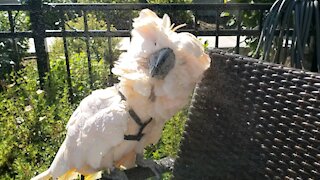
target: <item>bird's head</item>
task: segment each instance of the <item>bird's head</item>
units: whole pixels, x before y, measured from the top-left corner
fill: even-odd
[[[193,86],[200,78],[203,73],[210,65],[210,58],[204,51],[203,46],[196,37],[189,33],[185,32],[177,33],[176,30],[185,25],[174,26],[171,22],[169,16],[165,14],[163,18],[159,18],[154,12],[148,9],[145,9],[140,12],[139,17],[135,18],[133,23],[132,38],[127,52],[121,55],[118,62],[113,70],[114,74],[118,75],[121,80],[129,80],[149,83],[150,82],[164,86],[164,91],[171,91],[177,87],[173,86],[179,86],[183,89],[187,86]]]

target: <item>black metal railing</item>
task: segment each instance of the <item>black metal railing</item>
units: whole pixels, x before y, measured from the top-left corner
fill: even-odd
[[[109,52],[109,68],[111,69],[115,57],[112,55],[111,38],[118,37],[130,37],[131,23],[132,16],[127,17],[128,24],[125,28],[117,29],[110,28],[109,20],[107,16],[105,20],[108,28],[104,30],[90,29],[88,26],[88,13],[95,12],[111,13],[118,12],[129,14],[133,12],[137,12],[142,9],[147,8],[164,13],[177,12],[175,11],[187,12],[192,15],[192,21],[188,23],[186,27],[180,29],[177,31],[187,31],[197,36],[215,36],[215,47],[219,49],[219,36],[236,36],[236,44],[233,52],[239,53],[240,49],[240,36],[259,37],[263,20],[267,12],[272,4],[105,4],[74,4],[56,3],[42,4],[40,0],[31,0],[29,4],[21,5],[0,5],[0,11],[6,11],[9,15],[10,29],[7,31],[0,31],[0,38],[16,39],[17,38],[33,38],[34,40],[37,59],[39,77],[41,86],[43,85],[45,75],[49,70],[49,60],[45,45],[45,37],[59,37],[63,39],[67,76],[67,80],[69,87],[69,93],[72,94],[72,82],[69,61],[69,53],[68,49],[67,38],[73,38],[82,37],[85,41],[88,66],[89,80],[91,87],[93,83],[92,77],[91,56],[89,38],[96,37],[104,37],[108,42],[108,47],[104,49]],[[13,11],[24,11],[28,13],[30,17],[31,23],[30,29],[25,31],[20,31],[15,28],[15,22],[11,15]],[[259,15],[258,26],[250,29],[243,26],[241,15],[244,11],[251,11]],[[84,29],[66,29],[66,21],[71,20],[65,18],[68,13],[70,14],[75,13],[79,14],[83,17]],[[49,27],[45,22],[46,16],[48,12],[54,12],[58,15],[59,27]],[[220,15],[223,12],[232,12],[236,24],[232,27],[225,26],[226,22]],[[203,28],[198,22],[207,20],[211,26],[208,28]]]

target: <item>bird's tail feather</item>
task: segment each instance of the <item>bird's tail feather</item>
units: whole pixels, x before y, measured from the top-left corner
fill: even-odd
[[[102,173],[101,171],[99,172],[85,176],[85,180],[93,180],[100,179],[102,176],[101,172]]]
[[[78,173],[73,170],[70,170],[68,171],[63,175],[58,178],[60,180],[70,180],[77,179],[79,174],[80,173]]]
[[[45,171],[35,177],[31,178],[31,180],[49,180],[51,178],[51,174],[49,169]]]
[[[67,177],[71,176],[72,172],[74,172],[74,170],[73,168],[69,166],[67,156],[65,155],[66,151],[66,142],[65,140],[59,149],[50,167],[53,178],[55,178],[59,177],[59,179],[67,179],[62,177]]]

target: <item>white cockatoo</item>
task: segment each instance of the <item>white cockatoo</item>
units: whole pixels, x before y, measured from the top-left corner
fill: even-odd
[[[192,34],[184,32],[180,33],[174,31],[181,26],[174,27],[167,14],[160,18],[150,9],[145,9],[140,12],[139,17],[135,18],[133,23],[132,38],[128,50],[120,56],[112,71],[121,81],[115,86],[104,89],[92,91],[92,94],[83,99],[72,115],[67,125],[67,133],[65,139],[48,170],[33,178],[34,179],[68,179],[72,178],[74,173],[79,173],[86,176],[93,174],[101,170],[115,170],[120,167],[131,168],[137,164],[142,166],[148,164],[142,157],[143,151],[147,145],[157,143],[160,138],[165,122],[188,103],[189,98],[196,84],[201,79],[203,72],[210,66],[210,58],[204,51],[202,44]]]

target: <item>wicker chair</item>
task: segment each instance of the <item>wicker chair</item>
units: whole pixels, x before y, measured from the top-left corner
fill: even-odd
[[[195,91],[190,109],[186,128],[179,156],[174,164],[174,179],[304,179],[320,179],[320,74],[310,73],[295,69],[286,68],[278,65],[261,62],[257,60],[221,52],[216,50],[210,52],[212,63],[210,68],[205,74],[204,78],[198,86]]]

